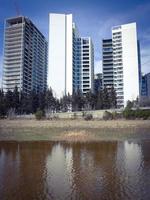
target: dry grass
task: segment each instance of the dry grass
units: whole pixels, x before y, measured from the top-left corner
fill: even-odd
[[[146,120],[122,120],[100,121],[86,121],[77,119],[79,120],[54,120],[50,121],[46,120],[42,121],[30,120],[0,120],[0,140],[15,140],[24,141],[28,140],[30,141],[35,140],[39,141],[40,140],[57,141],[55,140],[62,141],[77,141],[110,140],[114,140],[137,139],[145,139],[150,138],[150,121]]]
[[[32,128],[37,127],[42,128],[42,127],[46,128],[51,127],[60,127],[58,128],[67,127],[79,127],[86,128],[90,127],[95,128],[103,128],[107,127],[116,128],[120,128],[145,126],[150,128],[150,121],[148,120],[114,120],[102,121],[104,120],[97,121],[99,120],[87,121],[81,120],[77,119],[79,120],[43,120],[39,121],[35,120],[0,120],[0,128],[19,127],[19,128],[28,127]]]
[[[62,135],[57,137],[56,136],[56,140],[62,141],[73,142],[71,141],[75,142],[79,142],[77,141],[83,142],[92,141],[96,139],[94,134],[91,134],[87,132],[84,130],[73,130],[75,131],[70,131],[62,133]]]

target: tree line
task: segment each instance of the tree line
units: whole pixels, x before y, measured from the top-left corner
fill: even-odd
[[[5,94],[1,88],[0,93],[0,117],[8,116],[9,112],[13,112],[18,115],[29,114],[33,114],[37,112],[39,110],[50,113],[53,112],[58,112],[77,111],[92,110],[105,109],[116,108],[116,93],[113,87],[109,89],[105,88],[104,89],[97,92],[98,93],[93,93],[90,91],[84,95],[79,90],[71,95],[69,94],[65,95],[61,98],[59,99],[55,97],[51,88],[43,92],[37,93],[33,91],[28,94],[24,94],[23,92],[19,92],[17,87],[15,87],[13,91],[8,90]]]

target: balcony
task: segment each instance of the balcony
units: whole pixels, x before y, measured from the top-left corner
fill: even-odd
[[[17,45],[16,44],[14,45],[5,45],[5,50],[7,51],[8,50],[21,49],[22,49],[22,47],[21,43]]]
[[[21,52],[19,50],[18,52],[14,53],[16,52],[8,52],[10,53],[5,52],[5,57],[6,59],[9,58],[21,57]]]

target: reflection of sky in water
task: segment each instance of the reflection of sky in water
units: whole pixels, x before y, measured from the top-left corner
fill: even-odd
[[[62,199],[62,196],[64,199],[64,195],[65,193],[67,197],[67,195],[71,189],[72,183],[73,182],[72,178],[72,149],[65,149],[60,145],[58,145],[53,148],[50,156],[47,156],[46,163],[46,168],[47,172],[46,177],[46,181],[48,190],[51,190],[54,195],[53,196],[54,199]]]
[[[82,144],[78,143],[73,144],[63,143],[47,143],[37,142],[11,145],[6,143],[4,145],[0,143],[0,198],[1,200],[4,194],[7,200],[14,196],[11,200],[26,199],[47,199],[84,199],[88,200],[105,199],[109,200],[114,199],[118,200],[123,199],[150,200],[150,187],[149,183],[150,177],[150,168],[149,170],[150,162],[150,143],[140,142],[140,143],[124,141],[126,142],[108,142],[86,143]]]
[[[143,194],[142,193],[143,187],[145,185],[144,180],[142,176],[143,170],[143,157],[141,148],[141,144],[137,144],[139,143],[125,141],[124,143],[120,143],[118,148],[117,157],[117,167],[116,165],[118,176],[119,174],[120,188],[120,189],[124,191],[124,196],[129,199],[132,199],[134,196],[134,199],[142,199]]]
[[[125,163],[125,167],[131,174],[136,172],[137,170],[139,174],[139,170],[141,170],[142,158],[141,145],[131,142],[130,144],[128,141],[125,141],[124,144],[124,151],[125,157],[124,159]]]

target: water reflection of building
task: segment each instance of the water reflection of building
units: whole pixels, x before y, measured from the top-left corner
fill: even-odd
[[[11,195],[10,194],[12,190],[11,190],[9,186],[12,185],[16,185],[17,181],[19,177],[18,176],[20,162],[20,158],[18,150],[18,145],[17,143],[7,142],[7,144],[4,142],[0,142],[0,199],[4,199],[6,197],[4,196],[9,197],[9,199],[11,199]],[[7,192],[7,196],[6,195]]]
[[[143,160],[141,148],[141,143],[138,144],[137,142],[132,142],[124,141],[126,142],[119,143],[118,149],[117,160],[117,172],[119,179],[120,184],[122,185],[122,191],[123,189],[124,193],[125,194],[121,193],[121,198],[125,197],[129,199],[141,199],[143,198],[142,189],[143,184],[141,179],[143,171],[142,173],[143,168],[142,165]]]
[[[7,143],[1,144],[0,142],[0,199],[12,199],[12,195],[14,199],[37,199],[41,197],[41,198],[46,199],[45,186],[44,184],[46,177],[45,161],[47,156],[51,153],[52,144],[48,143],[33,142],[17,143],[13,143]]]
[[[73,163],[72,168],[73,166],[73,184],[75,188],[75,195],[76,193],[75,199],[83,198],[84,199],[107,199],[108,196],[112,196],[116,193],[114,193],[115,189],[118,189],[118,187],[115,188],[115,180],[117,177],[115,171],[115,163],[117,148],[117,142],[110,143],[108,142],[101,142],[99,143],[87,143],[83,144],[77,143],[72,145],[72,157]]]
[[[46,142],[13,143],[0,143],[0,199],[4,199],[4,194],[7,199],[11,199],[12,196],[17,199],[88,199],[93,200],[100,199],[149,199],[150,195],[149,189],[150,165],[150,157],[149,152],[150,148],[149,141],[137,143],[122,142],[76,143],[68,144],[70,143],[50,143]]]
[[[142,170],[142,181],[140,179],[140,182],[142,182],[141,186],[142,186],[141,189],[142,190],[141,195],[143,195],[143,199],[150,199],[150,180],[149,182],[150,178],[150,140],[144,140],[146,141],[142,141],[141,144],[142,161],[142,166],[141,164]]]
[[[54,200],[55,199],[68,199],[68,197],[70,194],[72,190],[72,148],[68,147],[70,146],[65,146],[58,143],[59,144],[54,145],[52,150],[51,155],[48,156],[46,160],[46,168],[47,172],[46,183],[46,187],[48,190],[49,194],[51,194]]]

